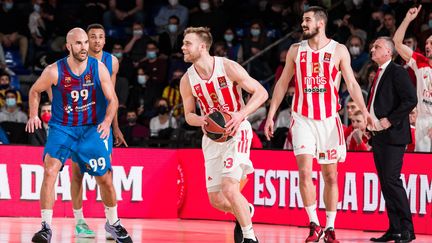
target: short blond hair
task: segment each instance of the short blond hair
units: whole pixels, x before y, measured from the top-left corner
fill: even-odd
[[[209,51],[213,41],[213,39],[210,30],[210,28],[206,27],[188,27],[184,32],[184,36],[186,36],[188,34],[195,33],[201,40],[205,42],[207,51],[208,49]]]

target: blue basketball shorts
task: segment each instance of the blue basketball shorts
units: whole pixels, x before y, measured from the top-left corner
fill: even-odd
[[[101,139],[100,134],[97,130],[97,125],[75,126],[77,127],[66,126],[55,124],[50,124],[48,136],[44,151],[43,158],[48,154],[52,157],[58,159],[63,164],[70,158],[80,166],[81,173],[87,172],[89,174],[95,176],[101,176],[105,174],[107,170],[111,170],[111,157],[113,141],[112,131],[107,139]]]

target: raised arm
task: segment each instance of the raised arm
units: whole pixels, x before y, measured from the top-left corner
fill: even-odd
[[[407,62],[411,59],[413,52],[408,46],[403,44],[403,40],[407,29],[412,20],[414,20],[417,16],[420,11],[422,6],[421,5],[417,8],[410,8],[407,13],[404,19],[396,31],[392,41],[394,41],[396,50],[403,59]]]
[[[354,75],[353,71],[351,67],[351,62],[349,53],[345,45],[338,44],[336,51],[340,57],[340,68],[348,90],[350,95],[359,108],[362,112],[364,117],[368,124],[372,125],[373,123],[372,117],[371,117],[365,104],[361,89]]]
[[[36,81],[31,88],[29,92],[29,119],[26,126],[26,131],[32,133],[33,133],[35,129],[41,129],[41,121],[38,116],[38,111],[41,95],[43,91],[51,92],[51,86],[57,83],[58,76],[57,65],[55,64],[51,64],[45,68],[41,75]]]
[[[101,134],[101,139],[105,139],[109,136],[111,124],[116,113],[118,108],[118,102],[117,97],[115,93],[114,87],[108,71],[106,67],[102,62],[98,62],[99,73],[99,77],[101,85],[102,90],[106,99],[108,103],[104,120],[98,126],[98,130]],[[95,101],[98,102],[104,102],[102,101]]]
[[[299,44],[295,44],[290,47],[287,53],[285,65],[281,75],[274,88],[271,100],[271,102],[264,130],[265,135],[268,140],[273,136],[273,131],[274,121],[273,123],[274,116],[287,91],[290,82],[293,76],[295,71],[294,66],[295,68],[295,60],[298,50]]]
[[[192,93],[192,91],[187,73],[185,74],[184,74],[180,81],[180,93],[181,95],[184,108],[184,112],[186,121],[189,125],[194,126],[202,126],[206,124],[205,117],[206,116],[199,116],[196,114],[195,103],[195,99]]]

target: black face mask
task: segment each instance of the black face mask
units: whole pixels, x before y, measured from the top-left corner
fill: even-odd
[[[9,88],[9,84],[3,84],[5,85],[0,85],[0,89],[4,90],[2,89],[8,89]]]
[[[163,105],[164,106],[159,106],[158,109],[158,114],[162,115],[167,113],[168,111],[168,107]]]
[[[172,87],[178,86],[180,82],[180,79],[176,78],[176,79],[171,80],[170,85]]]
[[[127,118],[127,121],[130,123],[135,123],[137,120],[137,118]]]

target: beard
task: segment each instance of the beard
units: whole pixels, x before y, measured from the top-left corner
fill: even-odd
[[[86,60],[88,56],[88,51],[84,50],[78,51],[80,52],[74,52],[72,49],[72,55],[74,59],[80,62],[82,62]],[[85,52],[85,57],[84,57],[79,56],[83,53]]]
[[[303,31],[303,39],[306,40],[307,40],[314,37],[318,34],[318,27],[314,27],[316,28],[310,29],[308,30],[311,32],[307,33]]]

